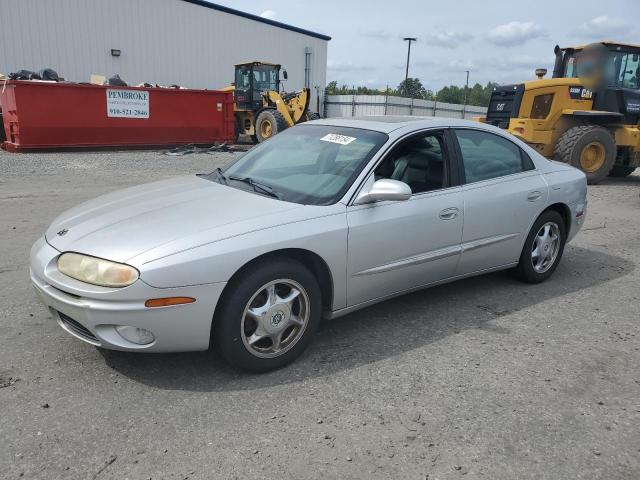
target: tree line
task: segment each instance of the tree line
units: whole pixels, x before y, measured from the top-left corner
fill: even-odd
[[[374,89],[363,86],[353,87],[349,87],[346,85],[339,86],[337,81],[332,81],[328,83],[325,91],[327,95],[380,95],[397,96],[428,100],[432,100],[445,103],[464,104],[465,100],[465,89],[466,91],[466,103],[469,105],[487,107],[493,90],[498,84],[494,82],[488,82],[484,87],[479,83],[469,87],[461,87],[454,85],[446,86],[434,93],[433,91],[424,87],[419,78],[410,78],[402,81],[396,88]]]

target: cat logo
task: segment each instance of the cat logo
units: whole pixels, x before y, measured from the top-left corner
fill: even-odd
[[[592,99],[593,95],[593,92],[590,90],[586,88],[583,88],[581,94],[581,98],[586,99]]]
[[[496,106],[496,110],[499,111],[504,111],[504,109],[506,105],[505,103],[498,103]]]

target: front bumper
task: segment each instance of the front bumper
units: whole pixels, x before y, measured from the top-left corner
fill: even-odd
[[[49,245],[43,237],[34,244],[31,251],[30,270],[33,286],[40,299],[50,311],[53,317],[65,331],[88,343],[108,349],[129,351],[168,352],[206,350],[209,346],[210,331],[215,307],[226,283],[220,283],[172,288],[155,288],[140,280],[125,288],[111,288],[96,286],[77,281],[58,272],[56,264],[60,252]],[[118,333],[115,327],[121,325],[143,328],[151,332],[155,338],[150,344],[140,345],[127,340]],[[177,306],[150,308],[145,307],[145,300],[178,296],[194,297],[196,302]]]

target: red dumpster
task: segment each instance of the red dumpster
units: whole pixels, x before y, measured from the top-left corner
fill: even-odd
[[[30,81],[9,81],[0,85],[0,102],[6,139],[2,146],[11,151],[61,148],[159,146],[188,144],[209,145],[219,142],[233,142],[235,138],[235,121],[233,107],[233,96],[231,92],[208,90],[104,86],[85,84],[61,83]]]

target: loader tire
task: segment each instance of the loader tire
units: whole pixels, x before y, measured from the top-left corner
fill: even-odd
[[[287,124],[285,119],[281,113],[274,109],[268,109],[262,111],[257,117],[255,129],[256,129],[256,135],[258,143],[261,143],[287,128]]]
[[[319,113],[313,112],[309,112],[306,114],[307,120],[307,121],[311,121],[321,119],[321,117]]]
[[[636,167],[621,165],[614,165],[609,173],[609,177],[614,177],[621,178],[626,177],[635,171]]]
[[[554,151],[554,156],[556,160],[569,164],[581,170],[586,174],[588,184],[595,184],[607,177],[614,164],[617,150],[614,138],[608,130],[599,126],[577,126],[569,129],[560,137]]]

